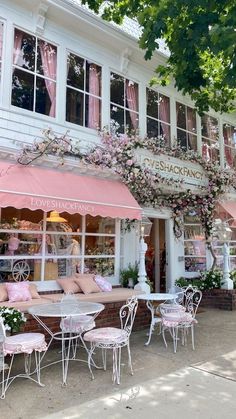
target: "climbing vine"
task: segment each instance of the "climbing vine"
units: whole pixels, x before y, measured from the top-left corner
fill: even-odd
[[[198,154],[193,151],[184,151],[178,144],[171,148],[166,147],[162,137],[158,138],[143,139],[135,135],[130,135],[104,132],[100,133],[102,143],[84,153],[80,152],[79,145],[74,145],[67,132],[64,136],[56,136],[52,130],[48,129],[43,132],[44,138],[35,141],[33,145],[28,145],[22,149],[17,159],[18,163],[27,165],[47,154],[53,154],[59,157],[62,165],[65,156],[74,156],[85,164],[98,166],[104,168],[109,169],[120,176],[140,205],[154,208],[167,207],[172,210],[174,222],[174,232],[177,238],[181,235],[181,217],[193,210],[199,215],[207,240],[210,236],[213,227],[214,211],[219,197],[226,192],[229,186],[236,186],[235,176],[231,170],[223,169],[215,162],[206,161]],[[160,155],[165,155],[198,164],[202,167],[208,179],[208,186],[198,188],[198,193],[183,187],[183,179],[176,180],[173,176],[167,178],[158,172],[154,172],[151,168],[141,165],[137,157],[139,150],[147,150],[155,156]],[[168,187],[175,188],[178,192],[164,193]]]

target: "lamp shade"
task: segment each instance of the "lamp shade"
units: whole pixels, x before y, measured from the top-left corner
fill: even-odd
[[[151,232],[152,224],[153,224],[150,220],[150,219],[145,216],[143,216],[141,222],[140,226],[141,230],[140,236],[141,234],[142,238],[144,236],[149,236]]]
[[[46,218],[46,221],[49,222],[58,222],[56,223],[64,222],[68,222],[65,218],[61,217],[59,213],[56,211],[51,211],[49,217]]]

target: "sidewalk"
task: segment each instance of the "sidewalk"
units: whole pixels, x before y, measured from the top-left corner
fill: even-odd
[[[160,336],[154,336],[149,347],[143,346],[146,339],[145,331],[133,333],[131,347],[134,370],[134,376],[130,376],[126,364],[127,359],[125,349],[122,367],[121,386],[113,385],[111,379],[111,364],[106,372],[99,370],[94,371],[95,380],[91,381],[86,364],[81,363],[71,363],[68,379],[68,387],[62,388],[60,384],[61,376],[61,370],[59,364],[42,370],[42,380],[45,384],[45,388],[39,388],[36,384],[18,379],[9,390],[4,401],[0,401],[1,418],[16,419],[60,419],[64,418],[71,419],[110,418],[114,419],[129,418],[172,418],[193,419],[197,418],[218,419],[235,417],[236,401],[236,353],[235,349],[236,335],[236,312],[229,312],[217,310],[206,310],[198,315],[199,324],[196,329],[196,350],[192,351],[190,340],[187,347],[179,346],[178,351],[174,355],[171,339],[166,350]],[[50,358],[57,354],[50,351]]]

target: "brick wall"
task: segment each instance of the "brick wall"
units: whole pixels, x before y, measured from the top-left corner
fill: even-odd
[[[124,302],[114,302],[112,303],[105,303],[105,308],[99,315],[96,319],[96,327],[103,327],[107,326],[114,327],[120,327],[119,311]],[[149,327],[150,323],[150,312],[147,308],[145,302],[139,301],[136,317],[134,322],[134,326],[133,330],[140,330]],[[28,314],[27,317],[27,321],[22,331],[29,332],[41,332],[46,334],[44,329],[42,327],[32,316]],[[48,317],[43,319],[46,324],[54,333],[59,331],[60,319]]]
[[[203,291],[203,297],[201,302],[201,306],[215,308],[217,308],[225,310],[236,310],[236,288],[235,290],[213,289],[214,290],[209,290]]]

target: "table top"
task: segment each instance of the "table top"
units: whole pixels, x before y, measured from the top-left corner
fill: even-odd
[[[81,315],[86,315],[99,313],[101,311],[105,308],[103,304],[91,302],[77,301],[79,302],[64,302],[54,303],[42,304],[35,306],[29,307],[28,312],[32,315],[43,317],[65,317],[69,316],[71,317]]]
[[[137,298],[140,299],[148,301],[160,301],[171,300],[175,300],[178,296],[178,294],[172,293],[148,293],[150,294],[146,294],[138,295]]]

